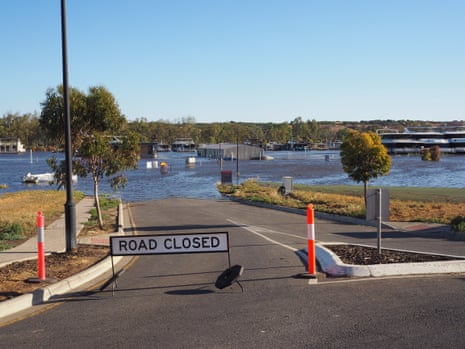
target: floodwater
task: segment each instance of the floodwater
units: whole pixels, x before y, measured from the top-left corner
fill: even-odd
[[[194,165],[187,167],[185,159],[195,154],[166,152],[159,154],[159,158],[154,160],[141,159],[138,169],[126,172],[128,179],[127,186],[116,193],[111,189],[106,178],[102,179],[99,192],[121,197],[125,201],[141,201],[171,197],[180,197],[214,199],[220,197],[215,186],[221,178],[221,170],[232,171],[234,184],[252,178],[257,180],[281,183],[285,175],[293,178],[293,183],[305,184],[334,185],[340,184],[357,185],[342,169],[338,151],[282,152],[267,152],[266,155],[273,156],[273,160],[238,161],[239,178],[236,174],[237,165],[236,161],[224,161],[221,169],[218,160],[211,160],[197,157]],[[454,188],[463,188],[465,176],[465,156],[443,154],[439,162],[422,161],[419,156],[393,156],[390,174],[371,181],[369,186],[441,187]],[[45,159],[55,156],[63,158],[64,154],[40,153],[26,153],[17,155],[0,154],[0,184],[6,184],[8,188],[0,189],[0,193],[27,190],[50,189],[55,187],[47,184],[23,184],[20,177],[27,173],[42,173],[50,171]],[[80,178],[73,188],[91,195],[93,186],[91,178]],[[155,167],[155,161],[168,163],[169,170],[167,174],[162,174],[159,167]]]

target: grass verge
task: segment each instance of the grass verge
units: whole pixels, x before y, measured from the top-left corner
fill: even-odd
[[[0,196],[0,250],[4,250],[15,246],[27,239],[37,234],[36,222],[37,212],[42,212],[44,216],[45,228],[64,213],[64,205],[66,201],[66,192],[53,190],[35,190],[31,191],[26,191],[10,193],[5,193]],[[74,192],[73,198],[75,202],[79,202],[85,195],[81,192]]]
[[[103,195],[99,197],[100,207],[102,211],[103,229],[107,233],[115,232],[117,228],[117,208],[121,200]],[[89,221],[85,223],[81,234],[102,233],[99,229],[98,221],[98,217],[96,208],[95,207],[90,210],[90,216]]]
[[[365,218],[365,210],[363,196],[363,186],[327,186],[295,185],[292,192],[287,195],[281,195],[278,191],[281,184],[277,183],[259,182],[248,180],[238,186],[232,185],[219,185],[218,189],[223,194],[248,200],[295,208],[304,208],[311,203],[316,211],[360,218]],[[383,187],[382,190],[389,190],[390,198],[390,221],[414,221],[450,224],[453,219],[461,214],[465,214],[465,189],[449,188],[425,188]]]

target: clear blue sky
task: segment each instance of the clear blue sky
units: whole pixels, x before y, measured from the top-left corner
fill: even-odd
[[[69,84],[86,92],[90,86],[103,85],[111,91],[129,120],[143,117],[153,121],[162,119],[176,122],[191,116],[198,122],[248,121],[253,122],[285,122],[300,118],[321,121],[355,121],[379,119],[403,119],[440,121],[465,120],[465,0],[152,0],[67,0]],[[0,11],[0,114],[39,112],[46,90],[62,83],[60,0],[37,0],[9,1],[3,0]]]

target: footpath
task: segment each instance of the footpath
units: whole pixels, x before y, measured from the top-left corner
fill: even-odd
[[[454,273],[465,273],[465,260],[459,260],[436,262],[382,264],[369,266],[346,265],[335,255],[323,246],[327,243],[333,242],[330,237],[321,236],[316,247],[316,256],[322,271],[332,276],[375,277],[397,275]],[[94,266],[76,275],[33,292],[0,303],[0,323],[17,313],[33,306],[43,304],[58,299],[67,293],[81,289],[98,279],[103,280],[111,278],[112,266],[111,256]],[[390,223],[389,229],[398,234],[404,232],[419,235],[423,244],[411,243],[408,237],[402,238],[403,245],[402,249],[417,252],[430,252],[426,247],[429,243],[437,245],[440,240],[440,254],[451,255],[453,251],[459,251],[454,256],[465,258],[465,241],[453,241],[445,238],[441,238],[448,229],[446,225],[410,222],[406,223]],[[65,228],[65,219],[64,215],[57,220],[45,227],[45,249],[46,253],[55,252],[62,252],[66,251]],[[0,252],[0,267],[4,266],[13,262],[37,258],[37,238],[32,238],[25,243],[10,250]],[[88,221],[93,203],[92,197],[87,197],[76,204],[76,212],[77,232],[81,230],[84,223]],[[364,220],[353,220],[341,217],[316,213],[315,218],[328,224],[339,225],[346,224],[364,225]],[[124,233],[124,222],[130,223],[130,215],[127,208],[120,204],[120,233]],[[99,236],[90,241],[86,238],[78,239],[78,243],[108,244],[109,236]],[[121,257],[113,257],[113,261],[117,272],[129,259]],[[362,244],[367,242],[361,239],[349,242]],[[275,207],[265,207],[271,208],[280,209]],[[294,213],[303,213],[290,211]]]
[[[45,253],[60,252],[66,251],[65,222],[64,213],[60,218],[50,223],[44,230],[44,241]],[[31,238],[22,244],[12,249],[0,252],[0,268],[13,262],[35,259],[37,258],[37,238]],[[76,231],[79,232],[90,217],[90,211],[93,206],[93,199],[90,197],[85,197],[76,204]]]

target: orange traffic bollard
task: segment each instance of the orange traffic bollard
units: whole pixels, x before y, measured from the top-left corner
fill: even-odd
[[[308,274],[315,275],[316,273],[316,264],[315,241],[315,236],[314,217],[314,213],[312,204],[308,204],[307,209],[307,218],[308,252]]]
[[[45,280],[46,276],[45,269],[45,262],[44,239],[44,217],[42,213],[43,212],[38,212],[36,221],[38,238],[37,240],[38,242],[38,279],[41,280]]]

